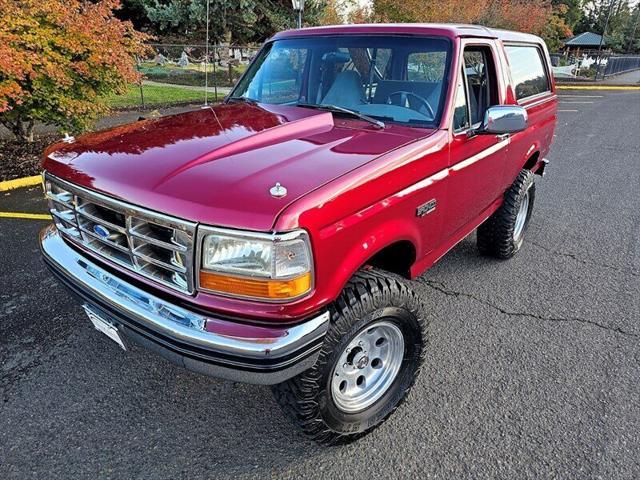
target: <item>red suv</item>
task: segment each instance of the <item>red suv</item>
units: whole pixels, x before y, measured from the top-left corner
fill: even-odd
[[[410,279],[418,276],[476,228],[479,252],[506,260],[520,250],[535,199],[534,177],[543,173],[556,122],[557,103],[547,50],[540,37],[473,26],[417,25],[339,26],[288,31],[269,39],[223,104],[163,118],[147,120],[63,141],[44,152],[44,185],[55,223],[41,232],[42,253],[51,270],[78,296],[95,327],[126,349],[136,342],[191,370],[235,381],[272,385],[277,400],[307,434],[323,444],[350,441],[379,424],[398,407],[414,382],[424,358],[429,356],[428,330],[420,298],[413,292]]]

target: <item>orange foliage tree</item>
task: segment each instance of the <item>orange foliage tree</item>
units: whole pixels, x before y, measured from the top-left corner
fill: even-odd
[[[371,6],[367,3],[356,0],[326,0],[322,14],[319,19],[319,24],[324,25],[356,24],[371,23],[375,21]]]
[[[146,36],[134,30],[130,22],[123,22],[114,17],[113,10],[120,7],[119,0],[101,0],[93,2],[82,0],[0,0],[0,122],[13,132],[18,139],[32,142],[34,122],[39,121],[73,131],[86,128],[98,115],[106,110],[105,95],[115,92],[123,94],[128,83],[140,80],[135,67],[135,56],[144,53]]]
[[[373,0],[373,6],[375,21],[388,22],[452,22],[457,23],[480,24],[491,27],[503,28],[538,34],[542,34],[552,14],[551,0]]]
[[[573,35],[573,31],[565,21],[569,8],[566,4],[558,4],[553,7],[553,13],[550,18],[541,35],[545,40],[548,47],[552,52],[560,49],[563,45],[563,41]]]
[[[320,25],[338,25],[343,23],[343,19],[340,11],[343,7],[343,3],[339,0],[328,0],[325,5],[322,13],[320,17]]]

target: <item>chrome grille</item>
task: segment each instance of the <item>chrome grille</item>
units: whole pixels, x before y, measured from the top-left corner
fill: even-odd
[[[57,228],[71,240],[81,244],[101,256],[164,285],[192,294],[194,289],[193,274],[193,250],[195,231],[195,224],[134,206],[68,183],[50,175],[45,175],[45,192],[49,202],[49,208]]]

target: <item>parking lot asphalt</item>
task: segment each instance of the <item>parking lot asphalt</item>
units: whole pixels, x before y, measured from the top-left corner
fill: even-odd
[[[39,256],[36,238],[43,221],[0,218],[0,478],[409,478],[580,478],[631,479],[640,477],[640,93],[636,91],[565,91],[560,92],[559,121],[547,176],[538,182],[535,209],[522,251],[506,263],[480,257],[475,251],[475,234],[468,237],[414,284],[427,303],[432,336],[426,365],[407,402],[384,425],[356,443],[342,447],[322,448],[302,437],[280,412],[267,387],[234,384],[189,373],[139,348],[126,353],[91,327],[81,308],[48,273]],[[43,212],[45,207],[38,188],[0,192],[0,211]]]

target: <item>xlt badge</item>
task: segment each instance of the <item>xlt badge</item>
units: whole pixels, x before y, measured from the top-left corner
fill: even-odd
[[[437,202],[436,199],[432,199],[427,202],[417,207],[416,214],[418,217],[422,217],[432,212],[436,209]]]

